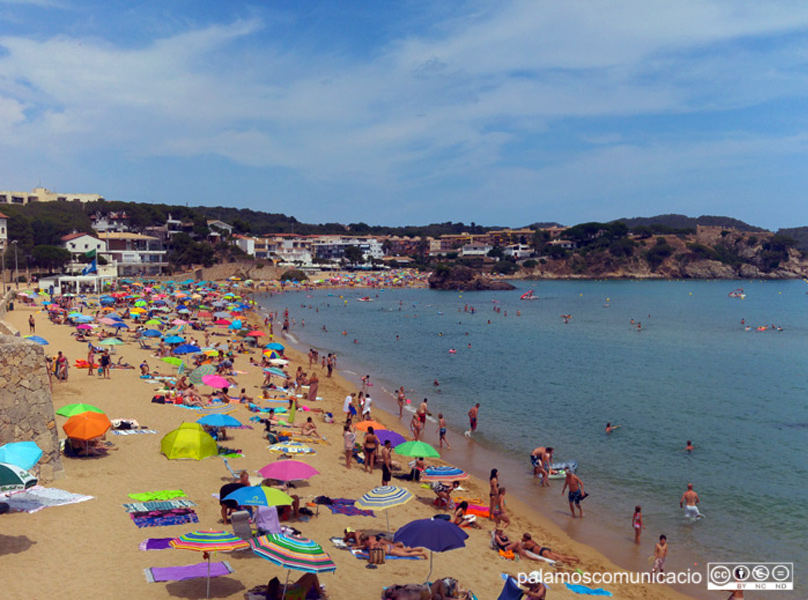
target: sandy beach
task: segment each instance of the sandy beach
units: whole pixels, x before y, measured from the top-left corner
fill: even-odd
[[[68,382],[53,382],[54,408],[81,401],[101,407],[111,419],[131,418],[159,433],[106,437],[117,448],[101,458],[62,458],[65,476],[45,485],[95,497],[89,501],[35,512],[3,515],[0,537],[0,562],[6,575],[3,597],[13,599],[65,598],[205,598],[205,578],[169,583],[147,583],[143,569],[202,563],[202,554],[183,550],[141,551],[138,545],[147,538],[174,537],[190,531],[222,528],[219,503],[212,495],[232,479],[219,457],[202,460],[168,460],[160,451],[160,438],[183,422],[193,422],[200,416],[193,410],[150,402],[161,386],[154,381],[140,379],[138,370],[113,370],[108,381],[71,367]],[[378,598],[384,585],[424,582],[429,568],[428,561],[392,560],[372,571],[347,551],[335,548],[328,539],[342,534],[344,527],[381,532],[386,530],[385,515],[378,513],[376,518],[334,514],[322,507],[311,519],[286,523],[322,545],[337,565],[337,573],[320,576],[331,599]],[[356,499],[381,483],[381,470],[364,474],[360,465],[345,469],[342,450],[342,400],[354,387],[337,373],[329,379],[317,365],[322,401],[311,405],[335,414],[334,424],[324,423],[319,412],[312,416],[328,443],[314,444],[317,453],[301,458],[321,472],[309,481],[298,483],[295,492],[306,502],[319,495]],[[471,529],[465,548],[435,555],[433,578],[453,576],[481,600],[497,599],[503,584],[500,574],[549,569],[543,562],[505,560],[487,546],[492,526],[485,522],[481,530]],[[512,525],[507,530],[512,541],[528,531],[540,545],[580,557],[584,572],[622,571],[600,553],[567,537],[559,528],[517,500],[509,498]],[[128,494],[180,488],[193,503],[200,523],[138,529],[124,509]],[[248,551],[217,554],[214,560],[228,560],[235,572],[211,580],[211,598],[243,598],[244,592],[286,572]],[[70,364],[86,357],[86,344],[72,338],[73,327],[53,325],[39,306],[18,305],[5,319],[20,331],[27,331],[28,315],[35,314],[37,334],[48,340],[47,355],[63,350]],[[278,457],[268,451],[261,424],[252,424],[254,429],[231,429],[227,447],[240,449],[245,456],[229,460],[234,469],[255,472]],[[392,481],[409,489],[416,498],[389,513],[393,530],[415,519],[432,517],[437,511],[432,505],[434,494],[417,483]],[[661,600],[686,597],[663,585],[604,585],[616,598]],[[166,375],[175,371],[132,341],[117,347],[115,356],[136,367],[143,359]],[[238,387],[257,398],[262,377],[260,367],[248,365],[248,355],[239,355],[234,367],[239,370]],[[463,482],[464,496],[487,499],[488,483],[473,479]],[[408,437],[396,418],[375,409],[374,419]],[[290,373],[300,365],[307,371],[308,358],[287,348]],[[232,405],[232,415],[246,424],[253,415],[243,405]],[[580,596],[556,584],[547,597],[569,599]],[[306,412],[298,412],[297,425],[305,421]],[[60,438],[65,419],[57,416]],[[228,338],[215,336],[217,343]],[[445,464],[437,459],[428,464]]]

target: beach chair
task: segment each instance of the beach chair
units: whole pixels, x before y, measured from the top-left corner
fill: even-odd
[[[225,466],[231,475],[233,477],[234,481],[239,479],[240,477],[239,472],[233,470],[229,463],[227,459],[223,457],[223,461]]]
[[[253,536],[252,526],[250,522],[250,514],[245,510],[240,510],[232,513],[230,517],[234,534],[244,540],[250,540]]]
[[[503,579],[505,579],[505,584],[497,600],[519,600],[523,598],[524,592],[519,586],[517,580],[510,576],[503,574]]]
[[[152,346],[149,345],[144,343],[142,339],[137,339],[139,346],[141,349],[152,350]]]

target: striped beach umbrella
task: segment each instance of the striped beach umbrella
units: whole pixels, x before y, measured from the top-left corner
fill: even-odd
[[[210,554],[214,552],[225,551],[230,551],[248,548],[250,543],[231,533],[219,530],[209,530],[205,531],[200,531],[184,534],[168,542],[172,548],[191,550],[208,553],[207,560],[208,564],[207,585],[206,597],[210,598]]]
[[[189,380],[196,385],[202,385],[203,381],[202,378],[207,375],[215,374],[217,371],[217,367],[211,364],[203,364],[192,371],[189,376]]]
[[[299,442],[282,442],[284,443],[279,443],[269,446],[269,451],[274,452],[288,454],[314,454],[315,452],[312,448]]]
[[[425,469],[421,476],[421,481],[448,481],[448,482],[468,479],[469,475],[467,473],[456,467],[450,466],[432,466]]]
[[[307,538],[282,534],[272,534],[250,539],[250,545],[256,555],[288,570],[282,597],[284,599],[289,579],[289,571],[292,570],[315,574],[336,571],[336,565],[330,557],[319,544]]]
[[[389,516],[387,509],[402,505],[410,501],[413,497],[412,493],[405,489],[400,487],[387,485],[375,488],[361,497],[355,504],[357,508],[365,510],[384,510],[387,518],[387,530],[390,531]]]
[[[0,492],[7,492],[27,489],[37,484],[37,478],[24,469],[12,464],[0,463]]]

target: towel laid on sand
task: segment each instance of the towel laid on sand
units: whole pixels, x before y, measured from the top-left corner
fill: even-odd
[[[582,585],[565,583],[565,586],[573,592],[577,594],[600,596],[607,596],[611,597],[612,593],[602,588],[595,589]]]
[[[340,498],[336,499],[332,499],[333,504],[327,505],[331,510],[333,514],[341,514],[351,516],[366,516],[375,517],[373,510],[365,510],[359,509],[354,506],[355,500]]]
[[[208,562],[203,562],[198,564],[175,567],[167,567],[163,568],[157,567],[145,569],[144,572],[147,582],[178,581],[190,579],[208,577]],[[229,574],[235,571],[227,561],[210,563],[210,569],[209,573],[210,577],[216,577]]]
[[[130,430],[113,430],[112,433],[118,436],[130,435],[141,434],[155,434],[159,433],[155,430],[149,429],[134,429]]]
[[[176,498],[183,498],[187,495],[181,490],[162,490],[158,491],[141,493],[132,493],[128,494],[129,497],[140,502],[144,502],[160,500],[170,500]]]
[[[186,508],[196,506],[195,502],[188,500],[177,499],[179,500],[157,501],[153,501],[134,503],[129,503],[122,505],[128,513],[142,512],[146,512],[158,510],[170,510],[176,508]]]
[[[11,511],[33,513],[45,508],[78,503],[93,499],[92,496],[81,495],[54,488],[46,488],[38,485],[24,491],[13,494],[3,499],[9,506]]]
[[[151,538],[147,539],[140,543],[139,549],[143,551],[159,550],[170,549],[170,541],[176,538],[172,538]]]
[[[362,550],[356,549],[350,549],[351,552],[356,558],[368,561],[369,557],[367,552]],[[409,557],[395,556],[388,554],[385,555],[386,560],[396,560],[400,559],[409,560],[421,560],[421,557]]]
[[[154,511],[130,513],[131,518],[138,528],[167,526],[199,522],[198,517],[193,509],[187,508],[180,508],[162,511]]]

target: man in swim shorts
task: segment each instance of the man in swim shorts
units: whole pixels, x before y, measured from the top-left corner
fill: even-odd
[[[567,468],[565,478],[565,482],[561,492],[563,496],[566,489],[569,488],[568,498],[570,511],[573,518],[575,518],[575,512],[574,507],[577,506],[579,514],[579,518],[583,517],[582,509],[579,502],[589,495],[584,493],[584,484],[577,475],[573,474],[571,470]]]
[[[694,519],[703,518],[697,506],[700,501],[698,494],[694,491],[692,483],[688,483],[686,493],[685,491],[680,500],[680,508],[685,508],[685,517],[688,518]]]
[[[468,434],[475,433],[477,426],[478,412],[480,407],[480,403],[476,403],[476,405],[469,410],[468,415],[470,423],[470,428]]]

